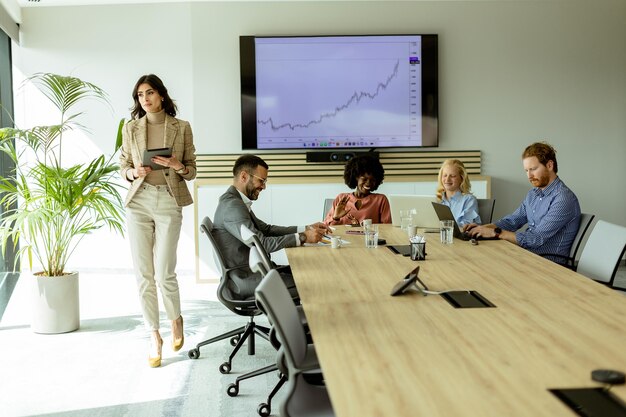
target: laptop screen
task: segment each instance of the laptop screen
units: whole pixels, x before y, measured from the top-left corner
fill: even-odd
[[[413,221],[418,228],[439,228],[439,220],[432,207],[432,203],[437,201],[434,196],[424,195],[398,195],[391,194],[387,196],[389,201],[393,226],[400,226],[401,222],[400,213],[401,210],[408,210],[415,209],[416,213],[413,217]]]
[[[452,212],[450,207],[440,203],[432,202],[432,205],[437,216],[438,216],[438,220],[454,220],[454,237],[459,238],[462,234],[461,230],[460,230]]]

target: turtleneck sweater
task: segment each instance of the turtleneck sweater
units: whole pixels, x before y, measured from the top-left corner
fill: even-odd
[[[146,113],[147,121],[147,149],[163,148],[165,146],[164,142],[165,130],[165,111],[161,110],[160,112],[152,113]],[[166,185],[165,174],[166,169],[162,169],[160,170],[155,170],[149,173],[145,178],[145,182],[152,185]]]

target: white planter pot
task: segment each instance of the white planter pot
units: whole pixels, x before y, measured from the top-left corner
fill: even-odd
[[[52,334],[71,332],[77,330],[80,325],[79,292],[79,273],[70,273],[72,274],[58,277],[50,277],[35,275],[32,278],[33,285],[32,296],[32,317],[31,328],[35,333]]]

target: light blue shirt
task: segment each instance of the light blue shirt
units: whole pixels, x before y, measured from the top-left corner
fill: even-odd
[[[471,194],[464,194],[458,190],[450,199],[446,199],[445,191],[442,196],[442,203],[450,208],[453,215],[460,229],[466,224],[474,223],[481,224],[481,219],[479,215],[477,198]]]
[[[558,177],[543,190],[539,188],[534,188],[529,191],[525,199],[515,212],[500,219],[495,224],[502,229],[515,232],[518,245],[537,254],[557,254],[567,257],[570,253],[571,246],[578,231],[580,220],[580,207],[576,196]],[[546,256],[544,257],[559,263],[565,262],[563,259]],[[529,225],[525,231],[516,231],[526,224]]]

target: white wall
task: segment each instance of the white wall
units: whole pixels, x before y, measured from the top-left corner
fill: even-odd
[[[497,217],[514,210],[529,188],[519,157],[525,145],[546,138],[557,148],[561,178],[577,193],[583,209],[609,221],[626,225],[626,195],[623,183],[626,173],[626,6],[624,0],[563,1],[269,2],[209,2],[205,3],[41,8],[27,8],[22,11],[22,45],[14,50],[15,65],[24,75],[39,71],[69,72],[99,85],[111,94],[115,114],[92,114],[88,123],[98,135],[97,145],[106,152],[110,152],[118,119],[128,115],[131,89],[138,76],[151,71],[161,76],[179,105],[180,117],[192,123],[198,153],[234,153],[240,151],[238,60],[238,35],[439,33],[440,56],[440,149],[480,149],[483,153],[483,174],[491,176]],[[183,269],[193,269],[193,212],[187,209],[179,263]],[[116,258],[116,265],[131,265],[120,239],[104,233],[110,255]],[[23,100],[16,112],[28,112],[30,106]],[[101,259],[88,261],[90,265],[101,263]]]

